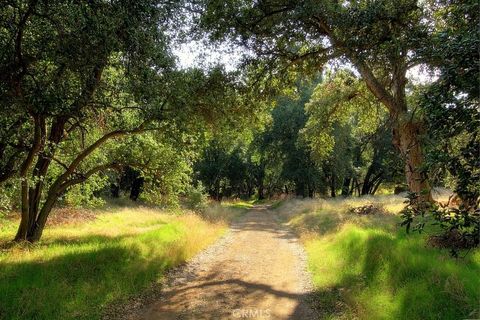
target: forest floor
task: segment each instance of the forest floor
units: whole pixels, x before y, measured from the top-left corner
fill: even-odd
[[[110,312],[111,318],[138,319],[226,319],[246,318],[263,319],[298,319],[305,320],[315,318],[306,301],[311,288],[310,278],[306,268],[306,256],[303,248],[293,233],[282,226],[273,211],[266,206],[255,206],[232,225],[230,231],[218,242],[192,260],[187,264],[171,273],[167,278],[165,286],[149,297],[147,303],[140,298],[134,299],[116,311]]]

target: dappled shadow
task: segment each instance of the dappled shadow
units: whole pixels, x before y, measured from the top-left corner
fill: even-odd
[[[277,222],[276,221],[275,213],[271,211],[258,211],[252,212],[247,219],[242,219],[232,224],[230,228],[234,233],[237,232],[253,231],[254,232],[265,232],[271,234],[276,238],[289,240],[287,241],[292,242],[298,242],[298,238],[293,231]]]
[[[455,319],[478,318],[479,314],[478,304],[480,281],[478,277],[480,266],[469,257],[462,261],[456,261],[446,256],[446,261],[438,261],[439,255],[411,241],[400,245],[396,237],[379,232],[365,237],[352,236],[343,245],[341,256],[344,260],[341,272],[335,271],[341,275],[332,285],[322,287],[312,293],[313,306],[322,318],[360,318],[379,319],[389,315],[395,319]],[[463,266],[455,268],[456,264]]]
[[[240,318],[261,319],[296,319],[301,320],[316,319],[307,301],[310,294],[306,293],[302,283],[304,272],[294,247],[290,242],[299,242],[294,234],[279,224],[274,213],[266,206],[256,207],[232,225],[231,241],[219,252],[205,260],[193,263],[186,274],[179,276],[153,300],[145,305],[143,309],[135,312],[124,319],[236,319]]]
[[[370,198],[361,198],[349,201],[350,198],[346,198],[325,200],[321,199],[297,199],[286,201],[272,210],[283,222],[288,222],[297,235],[307,232],[322,236],[333,234],[339,231],[343,225],[350,223],[367,228],[372,227],[393,231],[399,226],[401,221],[398,216],[383,209],[384,205],[400,204],[404,202],[395,198],[395,202],[391,202],[382,203],[381,200]],[[382,209],[375,214],[363,215],[352,212],[351,208],[355,208],[366,205],[375,205]]]
[[[474,259],[472,254],[461,260],[452,259],[447,253],[425,247],[422,235],[406,235],[399,225],[400,220],[398,216],[388,213],[383,214],[359,215],[348,211],[350,205],[359,206],[355,201],[347,205],[340,202],[336,202],[294,201],[272,211],[291,225],[296,234],[303,235],[311,233],[315,236],[308,246],[312,252],[310,264],[313,269],[318,280],[319,286],[308,297],[320,319],[330,318],[350,319],[354,318],[369,319],[389,318],[396,319],[455,319],[479,317],[480,285],[478,257]],[[387,205],[397,205],[393,201]]]
[[[178,288],[173,288],[164,293],[162,297],[153,305],[148,306],[145,311],[138,319],[231,319],[240,318],[243,313],[247,318],[262,319],[281,319],[304,320],[315,319],[314,315],[308,304],[309,294],[299,294],[276,289],[269,285],[257,282],[246,281],[236,278],[221,280],[213,280],[219,278],[220,274],[210,274],[201,284],[189,285]],[[287,314],[283,313],[276,313],[276,306],[292,300],[296,306],[293,311]],[[201,294],[201,298],[192,303],[192,295],[197,297]]]
[[[47,255],[41,258],[36,257],[34,261],[0,261],[0,319],[43,319],[98,318],[102,307],[114,300],[125,297],[140,290],[159,278],[166,270],[184,259],[184,253],[180,247],[151,256],[152,251],[132,244],[127,246],[121,242],[127,237],[112,237],[92,236],[70,241],[58,253],[54,250],[45,251]],[[54,247],[59,244],[64,245],[63,239],[59,242],[53,241],[47,245]]]

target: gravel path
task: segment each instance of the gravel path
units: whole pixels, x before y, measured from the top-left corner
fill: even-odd
[[[186,265],[173,271],[168,275],[163,289],[149,295],[148,302],[137,301],[138,306],[133,313],[120,315],[116,318],[140,320],[165,319],[290,319],[306,320],[315,318],[305,299],[311,288],[309,275],[306,271],[306,263],[305,252],[294,235],[278,223],[273,213],[264,206],[257,206],[252,209],[236,223],[232,225],[231,230],[221,240],[198,255]]]

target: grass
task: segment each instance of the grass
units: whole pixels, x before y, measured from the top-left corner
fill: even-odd
[[[200,214],[205,220],[213,222],[217,222],[228,223],[236,219],[245,213],[250,208],[254,205],[251,201],[236,200],[232,201],[227,201],[219,202],[213,201],[208,204],[208,206],[201,211]]]
[[[338,200],[292,200],[284,202],[276,210],[300,236],[305,246],[308,255],[310,271],[312,275],[315,288],[313,300],[323,319],[463,319],[479,317],[480,290],[480,250],[473,251],[461,259],[451,258],[447,250],[434,249],[426,246],[425,235],[412,234],[406,235],[404,229],[399,226],[398,212],[403,206],[403,198],[392,196],[381,196]],[[373,203],[386,209],[384,214],[361,216],[348,212],[348,208]]]
[[[152,283],[160,280],[166,270],[185,261],[217,239],[226,229],[226,222],[232,216],[228,211],[225,218],[209,221],[193,214],[176,215],[145,208],[114,208],[97,213],[95,220],[53,226],[46,229],[41,242],[33,245],[16,245],[12,247],[3,246],[0,256],[0,319],[97,319],[101,317],[102,309],[111,303],[115,303],[146,288]],[[1,221],[0,242],[13,238],[18,221]],[[217,209],[216,216],[222,217],[222,210]]]

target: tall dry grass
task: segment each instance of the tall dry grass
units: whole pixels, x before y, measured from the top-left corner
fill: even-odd
[[[309,262],[309,267],[315,287],[311,299],[322,319],[462,319],[479,317],[480,285],[480,250],[473,251],[461,259],[453,259],[446,250],[427,247],[424,234],[413,234],[407,235],[404,228],[400,226],[401,219],[398,214],[404,205],[402,196],[376,196],[374,197],[302,200],[294,199],[282,202],[275,210],[285,222],[297,232],[306,248]],[[372,204],[381,210],[375,215],[361,215],[354,213],[349,209]],[[448,192],[435,193],[436,198],[448,197]]]
[[[142,290],[154,282],[159,281],[168,269],[182,263],[213,242],[226,231],[226,223],[221,221],[211,221],[190,212],[174,213],[151,208],[140,207],[126,208],[113,207],[106,210],[96,212],[95,220],[81,221],[48,227],[41,242],[33,245],[18,245],[0,251],[0,319],[99,319],[104,306],[123,299]],[[0,239],[10,239],[18,221],[8,220],[0,232]]]

